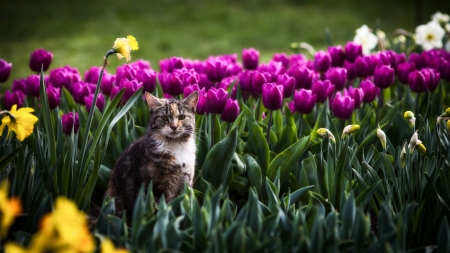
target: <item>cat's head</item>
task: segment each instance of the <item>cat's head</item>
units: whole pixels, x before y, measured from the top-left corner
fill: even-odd
[[[172,140],[189,138],[194,133],[195,127],[195,111],[198,99],[198,92],[194,92],[189,96],[181,100],[175,99],[158,99],[146,91],[145,96],[151,114],[149,122],[148,132],[156,137],[160,137]]]

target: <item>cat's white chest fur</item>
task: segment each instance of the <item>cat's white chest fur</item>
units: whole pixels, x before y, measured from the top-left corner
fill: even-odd
[[[172,154],[175,160],[175,163],[181,165],[182,171],[190,174],[194,174],[195,168],[195,163],[196,147],[194,138],[189,138],[188,142],[176,143],[172,142],[166,143],[162,143],[157,149],[161,152],[168,153]]]

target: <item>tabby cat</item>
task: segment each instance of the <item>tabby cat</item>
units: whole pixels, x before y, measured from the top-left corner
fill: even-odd
[[[195,132],[195,110],[198,99],[198,92],[193,93],[183,100],[171,99],[159,99],[146,92],[145,96],[150,112],[149,124],[145,135],[135,141],[126,148],[117,160],[113,170],[106,194],[115,199],[116,215],[121,216],[124,210],[131,214],[140,188],[143,183],[146,189],[151,181],[153,186],[152,190],[156,201],[163,195],[168,202],[181,193],[186,182],[191,188],[193,184],[196,157]]]

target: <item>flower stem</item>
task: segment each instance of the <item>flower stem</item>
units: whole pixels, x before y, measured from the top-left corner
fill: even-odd
[[[383,90],[380,90],[380,92],[378,98],[378,102],[376,116],[376,121],[378,124],[380,109],[383,102]]]
[[[299,125],[298,130],[298,136],[299,140],[301,137],[301,133],[303,132],[301,132],[303,121],[303,114],[300,113]]]
[[[270,110],[269,113],[269,120],[267,133],[267,137],[266,137],[268,145],[270,146],[270,131],[272,123],[272,110]]]
[[[419,106],[420,94],[421,93],[417,92],[416,100],[416,104],[415,113],[418,114],[419,114]]]
[[[261,96],[259,97],[258,98],[256,106],[256,121],[259,122],[261,114],[260,111],[260,106],[262,97]]]
[[[214,137],[215,129],[215,114],[213,113],[209,114],[211,115],[211,122],[212,120],[211,125],[211,146],[212,148],[215,144],[214,140],[215,136]]]

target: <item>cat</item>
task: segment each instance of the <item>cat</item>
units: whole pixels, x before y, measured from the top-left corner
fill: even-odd
[[[115,200],[116,215],[121,216],[126,209],[127,215],[131,215],[140,187],[144,183],[146,193],[150,182],[152,182],[152,189],[156,202],[164,195],[165,200],[169,202],[183,191],[185,183],[192,188],[194,178],[196,155],[195,132],[195,111],[198,99],[198,92],[193,93],[184,99],[158,99],[146,91],[145,96],[150,112],[149,122],[146,133],[127,147],[118,158],[112,171],[106,194]]]

